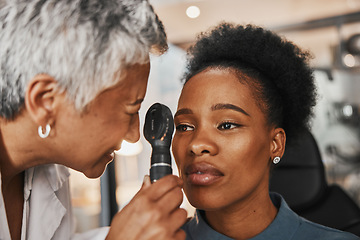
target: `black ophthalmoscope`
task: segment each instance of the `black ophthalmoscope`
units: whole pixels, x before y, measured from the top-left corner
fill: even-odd
[[[166,175],[172,174],[171,160],[170,149],[171,142],[174,129],[174,125],[172,113],[168,107],[164,105],[159,103],[154,103],[148,110],[146,114],[144,128],[143,130],[145,139],[151,144],[152,148],[150,175],[151,182],[155,182],[162,177]]]

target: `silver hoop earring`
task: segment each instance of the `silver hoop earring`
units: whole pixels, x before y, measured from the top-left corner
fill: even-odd
[[[48,137],[50,133],[51,129],[50,125],[48,123],[45,128],[45,133],[43,133],[43,129],[42,126],[39,126],[38,129],[38,135],[41,137],[39,138],[43,138],[43,139]]]
[[[278,164],[280,161],[280,156],[279,158],[278,156],[274,158],[273,161],[274,164]]]

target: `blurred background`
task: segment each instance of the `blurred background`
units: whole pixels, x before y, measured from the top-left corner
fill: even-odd
[[[197,34],[222,21],[227,21],[239,24],[254,24],[271,29],[312,53],[313,57],[311,64],[314,69],[320,96],[312,126],[312,132],[319,146],[325,167],[327,182],[340,184],[352,198],[360,205],[360,45],[360,0],[232,0],[149,0],[165,26],[170,46],[169,52],[160,57],[151,57],[151,69],[147,95],[140,111],[141,134],[146,111],[155,102],[165,103],[175,113],[182,84],[181,80],[184,70],[186,50],[194,42]],[[116,204],[119,209],[123,208],[137,192],[141,185],[143,176],[149,172],[151,151],[150,144],[142,137],[138,143],[123,147],[116,155],[114,163]],[[109,180],[106,174],[101,179],[91,180],[79,173],[71,171],[71,184],[74,210],[78,223],[77,232],[108,224],[102,214],[100,186]],[[192,215],[192,209],[185,199],[183,205]],[[177,175],[175,162],[172,168]]]

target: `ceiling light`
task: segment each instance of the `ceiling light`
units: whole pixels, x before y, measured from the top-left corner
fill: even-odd
[[[344,105],[342,111],[343,115],[348,118],[352,116],[354,113],[354,111],[352,106],[347,104],[348,105]]]
[[[200,13],[200,9],[196,6],[191,6],[187,8],[186,13],[189,18],[195,18],[199,17]]]
[[[346,54],[343,59],[344,64],[348,67],[354,67],[355,65],[355,59],[353,55],[351,54]]]

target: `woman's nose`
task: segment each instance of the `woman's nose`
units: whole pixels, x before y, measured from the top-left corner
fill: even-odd
[[[200,156],[206,154],[208,154],[212,156],[217,154],[219,149],[218,150],[218,146],[211,136],[203,132],[197,132],[194,136],[188,147],[188,152],[193,155]]]
[[[128,131],[125,136],[124,140],[126,140],[128,142],[133,143],[137,142],[140,138],[139,123],[139,116],[136,116],[131,122],[129,126]]]

